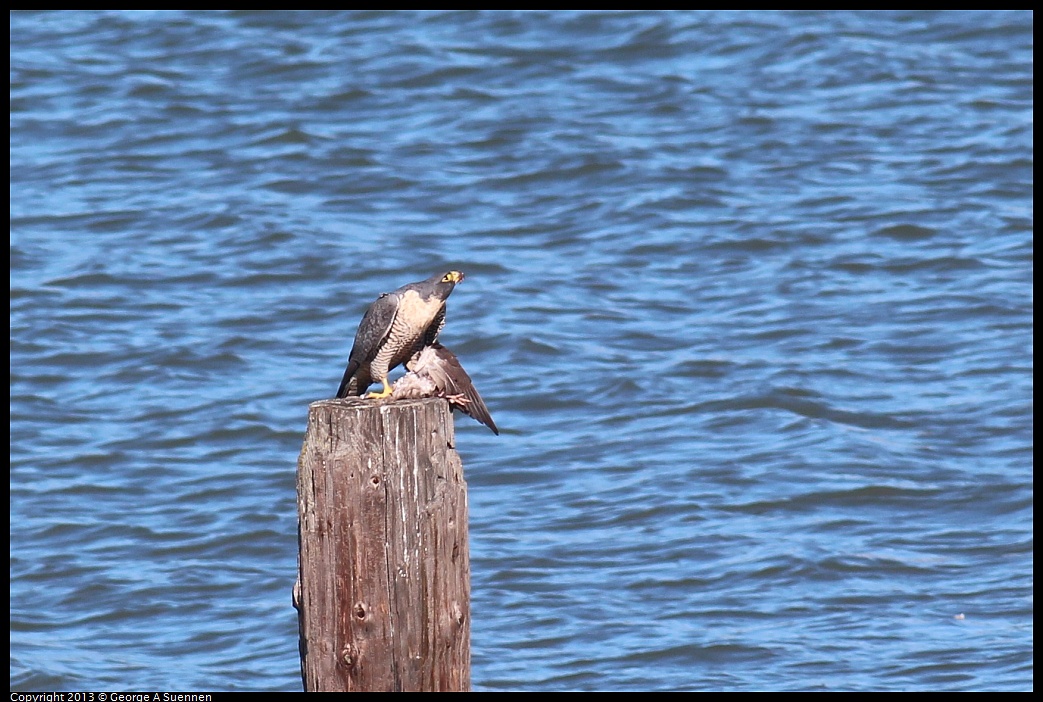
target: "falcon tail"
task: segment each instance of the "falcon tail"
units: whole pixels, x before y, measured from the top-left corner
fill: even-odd
[[[348,397],[350,381],[359,368],[360,365],[358,361],[350,361],[347,366],[335,398],[343,398]]]

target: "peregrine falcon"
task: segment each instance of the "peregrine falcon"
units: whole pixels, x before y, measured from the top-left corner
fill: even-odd
[[[408,284],[392,292],[382,294],[367,310],[358,328],[345,372],[336,396],[342,399],[350,394],[363,395],[373,381],[382,383],[382,391],[368,394],[366,398],[384,398],[392,392],[387,379],[388,372],[404,362],[422,348],[435,342],[445,323],[445,303],[457,283],[465,278],[460,271],[450,271],[443,274],[437,274],[424,281]]]
[[[436,342],[417,351],[406,364],[407,373],[393,385],[393,398],[445,397],[449,402],[451,408],[460,410],[488,427],[498,436],[498,430],[489,413],[488,409],[468,375],[453,352]]]

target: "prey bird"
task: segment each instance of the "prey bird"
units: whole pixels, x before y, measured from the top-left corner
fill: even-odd
[[[452,409],[458,409],[488,427],[498,436],[498,430],[491,417],[488,409],[469,376],[463,368],[455,354],[441,344],[436,342],[423,348],[414,354],[406,364],[407,373],[394,384],[391,395],[395,398],[444,397],[448,400]]]

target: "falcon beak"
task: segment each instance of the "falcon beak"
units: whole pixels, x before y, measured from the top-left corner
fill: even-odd
[[[458,283],[462,281],[465,277],[463,273],[459,271],[450,271],[444,276],[443,281],[446,282]]]

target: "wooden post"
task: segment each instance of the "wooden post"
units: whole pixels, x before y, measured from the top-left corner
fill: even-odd
[[[302,676],[305,691],[467,691],[470,687],[469,565],[466,488],[449,405],[444,399],[428,398],[393,402],[355,399],[318,401],[310,405],[307,431],[298,463],[299,579],[293,596],[299,615]]]

